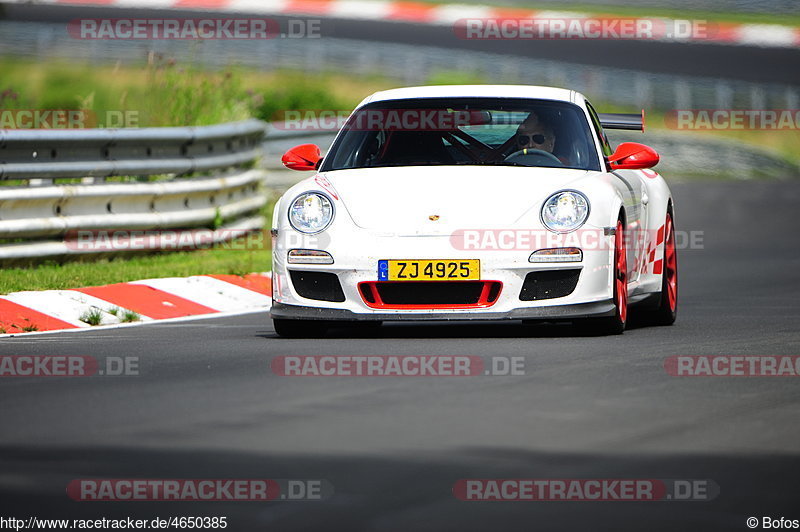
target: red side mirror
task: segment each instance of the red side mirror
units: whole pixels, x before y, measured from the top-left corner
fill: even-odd
[[[322,159],[320,149],[317,145],[311,144],[304,144],[292,148],[285,153],[282,157],[282,163],[289,169],[301,171],[311,171],[317,169],[319,163]]]
[[[610,166],[613,170],[622,169],[641,169],[650,168],[654,166],[659,162],[660,158],[658,154],[654,149],[642,144],[630,142],[626,142],[619,145],[613,155],[609,157]]]

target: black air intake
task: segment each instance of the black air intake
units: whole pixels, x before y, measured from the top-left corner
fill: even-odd
[[[524,281],[522,289],[520,293],[519,299],[523,301],[531,301],[556,298],[567,296],[573,292],[577,284],[581,269],[567,269],[565,270],[553,270],[532,272],[528,273]]]
[[[297,293],[302,297],[315,300],[335,302],[345,302],[345,297],[338,277],[335,273],[312,271],[297,271],[289,270],[292,283]]]

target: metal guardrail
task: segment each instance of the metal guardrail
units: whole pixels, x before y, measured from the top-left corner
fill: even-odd
[[[0,130],[0,179],[62,178],[89,177],[102,179],[115,176],[130,176],[168,174],[179,175],[244,164],[258,158],[261,140],[264,135],[264,124],[255,119],[241,122],[203,127],[183,127],[124,129],[46,130]]]
[[[0,260],[118,251],[113,249],[72,245],[70,240],[76,231],[113,231],[117,233],[167,229],[178,240],[182,233],[193,237],[199,227],[213,228],[205,241],[225,241],[263,227],[264,219],[257,212],[268,201],[262,186],[265,179],[265,170],[249,168],[261,157],[265,124],[255,119],[241,122],[203,127],[29,131],[0,130],[0,179],[26,180],[40,186],[0,186],[0,240]],[[145,246],[125,246],[125,250],[175,249],[174,241],[150,238]],[[120,176],[131,182],[107,183],[108,178]],[[58,184],[56,180],[80,178],[80,183]],[[191,177],[200,172],[210,174]]]

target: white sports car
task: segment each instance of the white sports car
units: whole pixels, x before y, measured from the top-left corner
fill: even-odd
[[[335,323],[422,320],[573,320],[601,333],[618,334],[624,331],[631,306],[657,324],[673,324],[677,308],[677,265],[671,192],[662,177],[650,169],[660,160],[655,150],[638,143],[622,143],[613,151],[603,129],[644,129],[643,115],[598,114],[582,95],[570,90],[544,87],[487,85],[402,88],[377,93],[365,99],[346,121],[323,160],[316,145],[306,144],[290,149],[282,159],[287,168],[318,172],[289,189],[276,204],[273,217],[273,302],[271,314],[277,334],[284,336],[319,336]]]

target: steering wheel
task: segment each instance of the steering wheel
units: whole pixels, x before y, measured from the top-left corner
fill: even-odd
[[[549,152],[542,150],[531,148],[526,148],[514,152],[505,158],[503,162],[518,162],[522,163],[524,161],[512,161],[515,159],[534,158],[533,165],[536,166],[536,160],[548,163],[555,163],[559,166],[565,166],[556,156]]]
[[[361,143],[355,150],[352,159],[353,162],[358,165],[365,165],[373,159],[375,158],[379,151],[379,147],[377,139],[371,139],[366,142]]]

